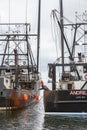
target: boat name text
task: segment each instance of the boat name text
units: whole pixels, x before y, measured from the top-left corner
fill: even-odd
[[[71,90],[70,95],[82,95],[87,96],[87,91],[72,91]]]

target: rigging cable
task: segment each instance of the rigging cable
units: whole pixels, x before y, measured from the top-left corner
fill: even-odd
[[[58,59],[58,50],[57,43],[58,31],[56,30],[57,26],[56,23],[55,18],[52,17],[52,16],[51,14],[51,19],[53,18],[53,24],[54,28],[53,30],[52,24],[52,19],[51,21],[51,31],[53,39],[55,42],[56,49],[57,57]],[[54,34],[53,35],[53,33],[54,33]]]
[[[64,16],[63,15],[63,19],[64,19],[68,22],[72,24],[75,24],[73,22]],[[60,12],[59,11],[55,9],[54,11],[58,14],[60,14]],[[83,31],[85,30],[81,27],[78,27]],[[77,14],[76,17],[78,18]],[[77,22],[76,21],[76,23],[77,23]],[[78,31],[79,33],[79,30]],[[80,31],[80,33],[81,33],[81,32]]]
[[[53,24],[54,24],[52,27],[52,19],[51,22],[51,28],[52,32],[51,30],[53,39],[55,42],[56,49],[57,57],[57,58],[55,62],[54,63],[58,61],[61,57],[62,56],[58,56],[58,50],[62,50],[58,48],[62,48],[59,46],[58,45],[58,39],[59,39],[59,43],[60,43],[60,39],[58,38],[59,34],[60,34],[57,28],[58,28],[58,25],[56,24],[56,20],[54,16],[53,15],[53,13],[51,13],[51,20],[53,17]],[[66,54],[68,53],[67,50],[63,53]],[[69,47],[72,48],[72,47],[73,46]],[[54,29],[53,28],[54,25]],[[69,21],[69,20],[68,19],[68,21]],[[59,28],[59,30],[60,30],[60,29]],[[67,40],[68,42],[68,39]],[[60,53],[60,55],[61,55],[61,54]]]

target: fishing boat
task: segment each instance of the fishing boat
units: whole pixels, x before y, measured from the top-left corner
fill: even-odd
[[[76,19],[75,23],[64,23],[63,17],[64,19],[63,12],[63,4],[62,0],[60,0],[60,19],[58,18],[59,13],[57,10],[53,10],[52,13],[52,15],[56,22],[60,30],[60,34],[61,40],[60,44],[61,46],[61,57],[57,59],[54,63],[50,63],[48,64],[49,68],[49,70],[48,74],[50,79],[52,79],[52,90],[44,90],[44,108],[46,113],[54,114],[58,113],[62,113],[60,115],[65,113],[68,114],[73,114],[83,113],[87,113],[87,16],[86,18],[87,14],[86,10],[81,16],[81,14],[79,15],[76,11],[75,16],[76,14]],[[72,40],[70,39],[67,40],[66,35],[69,35],[69,39],[71,33]],[[65,34],[67,28],[67,34]],[[72,33],[69,32],[72,31]],[[68,29],[69,27],[69,31]]]
[[[37,34],[31,33],[31,28],[30,30],[31,24],[29,23],[0,23],[0,110],[14,110],[21,109],[25,108],[29,106],[31,107],[38,103],[39,99],[40,90],[39,92],[40,85],[41,75],[39,71],[39,58],[40,34],[40,2],[39,0],[38,12],[38,21]],[[36,45],[36,49],[35,54],[32,50],[31,44],[33,44],[32,41],[34,42],[34,45]],[[35,38],[34,39],[34,40],[31,39]]]

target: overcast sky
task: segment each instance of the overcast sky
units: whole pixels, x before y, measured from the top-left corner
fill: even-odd
[[[54,41],[52,37],[51,26],[51,20],[50,15],[52,10],[55,9],[59,10],[59,0],[41,0],[41,37],[40,42],[41,40],[40,55],[40,70],[42,73],[42,78],[46,81],[47,81],[48,69],[47,64],[51,62],[51,63],[54,62],[57,57],[56,49]],[[27,19],[27,22],[31,23],[31,27],[34,32],[36,29],[37,24],[36,20],[37,21],[38,0],[5,0],[0,0],[0,22],[26,22]],[[75,11],[78,11],[78,13],[81,13],[85,11],[87,7],[87,0],[63,0],[64,10],[64,15],[70,19],[71,20],[73,20],[75,15]],[[9,5],[9,1],[10,1],[10,7]],[[26,3],[27,1],[27,5],[26,7]],[[27,10],[26,9],[27,6]],[[10,10],[10,14],[9,12]],[[27,11],[27,13],[25,12]]]
[[[44,38],[41,38],[41,45],[44,44],[44,46],[42,46],[41,51],[42,49],[41,57],[44,57],[42,58],[41,58],[41,67],[42,65],[44,66],[42,67],[41,68],[41,70],[44,72],[42,73],[45,80],[46,80],[46,79],[48,75],[48,70],[47,65],[49,63],[53,63],[57,58],[56,48],[54,38],[53,40],[51,29],[51,20],[50,15],[52,10],[55,9],[59,10],[59,0],[42,0],[42,7],[43,5],[42,12],[42,33],[41,33],[42,35],[40,36]],[[64,12],[64,16],[66,17],[71,21],[75,21],[75,13],[77,10],[78,14],[82,14],[86,9],[87,11],[87,0],[63,0]],[[60,49],[59,47],[58,45],[58,49]],[[60,50],[57,51],[60,52]],[[45,24],[44,22],[45,20]],[[44,25],[44,29],[43,27]],[[44,56],[43,54],[44,52]],[[46,64],[44,64],[45,62]]]

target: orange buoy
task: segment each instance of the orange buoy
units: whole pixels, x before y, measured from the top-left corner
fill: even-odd
[[[23,94],[22,97],[23,100],[26,101],[28,100],[28,95],[27,94]]]
[[[39,96],[37,95],[35,95],[35,99],[38,100],[39,98]]]

